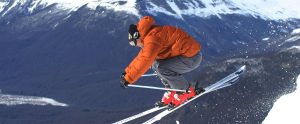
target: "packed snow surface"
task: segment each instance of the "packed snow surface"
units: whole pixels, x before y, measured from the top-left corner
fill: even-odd
[[[300,85],[300,75],[299,75],[296,82],[297,84],[297,90],[290,94],[283,96],[275,102],[275,103],[268,115],[263,122],[263,124],[299,124],[300,122],[300,116],[299,118],[300,112],[300,89],[299,91]]]

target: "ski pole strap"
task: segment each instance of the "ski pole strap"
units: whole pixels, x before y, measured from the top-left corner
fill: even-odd
[[[127,85],[130,87],[142,88],[149,89],[162,90],[171,91],[182,92],[186,92],[186,90],[175,89],[167,88],[156,87],[150,86],[134,85]]]

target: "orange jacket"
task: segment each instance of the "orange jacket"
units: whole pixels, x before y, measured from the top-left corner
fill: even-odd
[[[155,23],[154,19],[149,16],[145,16],[138,22],[137,27],[139,31],[141,36],[141,40],[143,47],[138,54],[125,70],[126,73],[125,78],[131,84],[137,81],[141,76],[143,74],[149,69],[156,59],[166,59],[172,57],[178,56],[191,57],[197,54],[201,49],[201,45],[197,41],[182,30],[178,28],[171,26],[160,26],[154,25]]]

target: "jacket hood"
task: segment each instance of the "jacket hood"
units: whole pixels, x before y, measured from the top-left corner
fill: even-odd
[[[137,24],[137,28],[142,38],[146,37],[145,36],[149,31],[151,27],[151,26],[155,24],[155,20],[150,16],[144,16],[144,17],[140,19],[140,20]]]

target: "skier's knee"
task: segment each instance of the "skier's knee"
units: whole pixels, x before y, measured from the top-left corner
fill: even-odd
[[[164,68],[159,68],[158,66],[157,71],[157,72],[161,74],[163,76],[171,76],[175,75],[175,72],[172,71]]]

